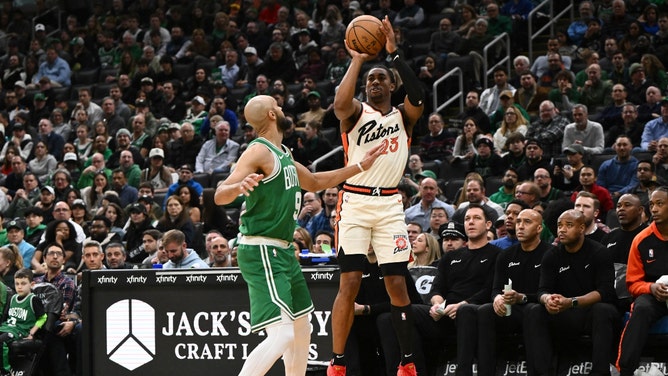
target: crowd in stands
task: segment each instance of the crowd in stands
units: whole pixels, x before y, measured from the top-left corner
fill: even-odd
[[[292,122],[283,139],[297,161],[308,167],[339,144],[339,127],[330,104],[350,61],[343,42],[346,25],[359,14],[388,17],[394,26],[399,52],[410,63],[429,96],[434,82],[455,66],[467,71],[464,111],[451,116],[431,111],[431,100],[414,136],[413,150],[400,186],[414,258],[409,268],[430,266],[465,277],[466,269],[450,270],[441,264],[465,251],[482,247],[494,259],[499,249],[540,246],[545,254],[585,243],[592,249],[613,248],[616,263],[627,264],[632,236],[665,215],[662,187],[668,178],[668,6],[644,1],[578,1],[576,21],[547,38],[544,56],[524,57],[528,16],[535,4],[528,0],[454,2],[403,0],[169,2],[116,0],[66,5],[61,29],[48,17],[31,24],[27,15],[4,1],[0,16],[0,272],[6,286],[14,287],[14,273],[24,267],[60,288],[67,304],[61,319],[64,324],[49,343],[44,369],[56,375],[82,374],[76,348],[82,324],[77,284],[82,271],[106,268],[175,268],[236,266],[235,246],[244,198],[222,208],[213,205],[213,192],[257,134],[242,116],[245,103],[256,95],[272,95]],[[460,306],[490,303],[490,296],[504,296],[515,304],[542,303],[557,310],[541,297],[559,292],[534,285],[511,296],[501,291],[491,268],[468,276],[488,276],[459,292],[453,281],[440,280],[431,298],[415,301],[424,315],[445,301],[451,307],[436,314],[444,325],[421,325],[416,332],[456,334],[454,315]],[[334,255],[338,186],[319,192],[304,192],[294,237],[296,252]],[[494,67],[490,87],[483,88],[484,47],[503,32],[511,35],[513,71]],[[631,295],[615,298],[606,284],[596,301],[580,297],[582,308],[613,302],[620,312],[628,310]],[[357,316],[371,315],[383,322],[382,293],[364,302],[362,289]],[[631,290],[633,297],[650,293],[665,300],[663,287],[651,285]],[[582,233],[562,236],[562,213],[573,208],[568,221]],[[379,338],[375,344],[391,357],[391,339]],[[337,167],[343,161],[332,158],[318,164],[318,170]],[[506,50],[497,46],[487,61],[494,65]],[[463,366],[472,362],[471,348],[457,359]],[[393,99],[400,104],[405,94],[399,81]],[[417,361],[420,372],[435,365]],[[386,63],[383,54],[367,66]],[[627,240],[624,246],[609,246],[621,237]],[[590,291],[581,286],[573,290],[588,296]],[[642,264],[629,265],[638,276]],[[482,227],[464,225],[482,219]],[[622,367],[633,365],[635,354]]]

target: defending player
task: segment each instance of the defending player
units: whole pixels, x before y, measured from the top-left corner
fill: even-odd
[[[332,316],[333,338],[333,357],[327,372],[328,376],[345,375],[344,349],[353,320],[353,304],[361,283],[363,264],[369,244],[373,246],[383,273],[385,285],[391,300],[391,312],[392,320],[402,352],[402,358],[397,375],[416,375],[413,361],[411,333],[414,329],[411,309],[403,275],[410,255],[410,249],[401,199],[397,186],[402,176],[409,152],[410,139],[413,128],[423,112],[424,94],[414,73],[398,54],[393,30],[389,20],[386,16],[382,21],[386,40],[385,48],[393,66],[399,73],[407,94],[402,105],[393,108],[390,97],[395,87],[395,80],[392,72],[384,66],[373,67],[366,75],[365,82],[367,100],[363,103],[354,98],[356,82],[363,64],[376,57],[355,51],[346,44],[352,60],[334,98],[334,108],[337,118],[341,120],[341,132],[348,165],[353,165],[363,157],[365,152],[381,145],[382,154],[372,168],[347,180],[339,196],[340,219],[337,224],[337,256],[341,272],[339,291],[334,303]]]
[[[300,164],[294,161],[288,149],[281,145],[283,133],[290,125],[274,98],[262,95],[252,98],[244,109],[245,118],[257,131],[258,136],[241,156],[233,172],[216,190],[215,203],[221,205],[231,202],[241,194],[246,195],[246,211],[242,216],[241,237],[238,249],[238,263],[243,276],[248,285],[251,308],[251,328],[253,332],[265,329],[268,337],[252,351],[239,374],[243,376],[264,375],[279,357],[283,356],[286,376],[303,376],[306,372],[310,339],[309,314],[314,308],[299,264],[296,259],[292,242],[297,217],[301,204],[301,189],[316,191],[334,186],[362,171],[369,169],[380,154],[381,147],[372,148],[355,164],[333,171],[313,173]]]

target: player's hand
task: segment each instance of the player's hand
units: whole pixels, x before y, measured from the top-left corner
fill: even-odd
[[[667,300],[668,298],[668,287],[664,284],[658,283],[654,283],[650,285],[650,290],[652,294],[658,301],[663,302]]]
[[[258,186],[260,181],[264,178],[264,174],[259,174],[253,173],[245,177],[239,184],[239,191],[246,196],[250,196],[250,192],[254,191],[254,188]]]
[[[386,37],[386,41],[385,48],[388,53],[394,53],[397,49],[395,36],[393,28],[388,16],[386,15],[381,21],[383,25],[382,29]]]
[[[493,307],[494,311],[498,316],[503,317],[504,317],[506,313],[506,309],[504,299],[504,295],[500,294],[494,298],[493,303]]]
[[[385,145],[386,144],[382,143],[369,150],[365,155],[364,159],[361,160],[360,163],[365,171],[369,169],[373,164],[378,157],[382,154],[385,149]]]
[[[352,59],[358,58],[365,62],[371,60],[375,58],[375,55],[371,55],[366,53],[361,53],[351,48],[348,43],[347,40],[344,40],[344,43],[347,50]]]

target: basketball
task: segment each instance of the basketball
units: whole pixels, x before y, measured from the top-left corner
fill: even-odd
[[[368,15],[361,15],[351,21],[346,30],[345,38],[349,46],[354,50],[361,53],[365,53],[371,55],[375,55],[385,48],[386,38],[382,30],[382,23],[378,18]]]

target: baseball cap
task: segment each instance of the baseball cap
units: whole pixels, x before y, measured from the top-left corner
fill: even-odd
[[[663,105],[668,103],[668,97],[663,97],[660,101],[661,105]]]
[[[168,128],[171,130],[180,130],[181,126],[180,124],[173,122],[171,122]]]
[[[64,162],[71,161],[75,161],[75,163],[78,159],[76,154],[72,152],[65,153],[63,160]]]
[[[306,35],[310,35],[309,30],[305,28],[303,28],[296,32],[297,35],[306,34]]]
[[[475,142],[475,145],[476,149],[479,145],[484,144],[491,148],[493,151],[494,147],[494,144],[492,140],[486,137],[482,137]]]
[[[250,123],[247,123],[243,124],[241,128],[244,130],[249,129],[253,129],[252,125]]]
[[[153,198],[151,196],[145,195],[141,195],[137,200],[137,202],[140,202],[153,203]]]
[[[131,138],[132,137],[130,131],[124,128],[122,128],[118,130],[116,134],[116,138],[117,138],[121,135],[125,135]]]
[[[314,96],[318,98],[321,98],[320,93],[314,90],[312,91],[310,91],[307,95],[307,97],[312,96]]]
[[[148,84],[153,85],[154,82],[153,82],[152,78],[148,77],[145,77],[140,80],[141,85]]]
[[[543,147],[542,143],[538,140],[534,138],[530,138],[526,140],[525,147],[531,145],[535,145],[542,149],[543,149]]]
[[[86,209],[86,205],[84,201],[81,199],[75,199],[72,203],[71,208],[80,207]]]
[[[70,45],[74,46],[77,45],[82,46],[84,45],[84,41],[83,38],[79,37],[75,37],[70,41]]]
[[[45,101],[46,99],[45,95],[42,93],[38,93],[34,95],[33,100],[38,101]]]
[[[505,222],[507,218],[508,217],[504,214],[497,218],[497,219],[494,223],[494,227],[497,228],[498,228],[505,224]]]
[[[510,90],[505,90],[500,93],[499,98],[507,97],[508,98],[512,98],[513,96],[513,92]]]
[[[361,8],[360,3],[357,1],[351,1],[349,4],[349,9],[358,10]]]
[[[45,25],[40,23],[35,25],[35,31],[45,31]]]
[[[464,225],[458,222],[451,221],[444,224],[439,227],[439,232],[441,240],[449,238],[458,238],[467,241],[468,239],[465,233]]]
[[[428,178],[437,179],[437,176],[433,171],[429,170],[423,170],[421,173],[417,174],[416,173],[416,178]]]
[[[201,96],[197,95],[199,96],[195,96],[192,100],[192,102],[194,102],[198,103],[202,105],[206,105],[206,103],[204,99]]]
[[[55,195],[55,191],[53,187],[46,185],[41,188],[40,192],[47,190],[50,194]]]
[[[128,209],[128,213],[141,213],[146,214],[146,209],[144,205],[139,203],[133,203]]]
[[[157,128],[158,133],[163,132],[168,132],[170,124],[169,123],[167,124],[162,124]]]
[[[255,47],[250,46],[245,48],[244,53],[245,54],[257,55],[257,51]]]
[[[20,87],[25,89],[26,87],[26,85],[24,81],[20,80],[15,82],[14,87]]]
[[[629,70],[629,74],[631,74],[631,75],[637,72],[638,71],[642,71],[644,70],[643,66],[639,63],[634,63],[630,65]]]
[[[179,169],[180,171],[187,170],[191,172],[194,172],[194,169],[192,165],[190,164],[183,164]]]
[[[571,153],[573,154],[578,153],[582,155],[586,154],[585,153],[584,147],[582,145],[578,144],[571,144],[571,145],[563,149],[564,153]]]
[[[8,222],[6,226],[6,230],[11,230],[9,229],[15,228],[21,230],[25,229],[24,228],[23,224],[19,221],[15,220],[11,220],[13,221]]]
[[[164,158],[164,152],[162,149],[158,148],[154,148],[152,149],[151,149],[149,154],[149,158],[157,157]]]

